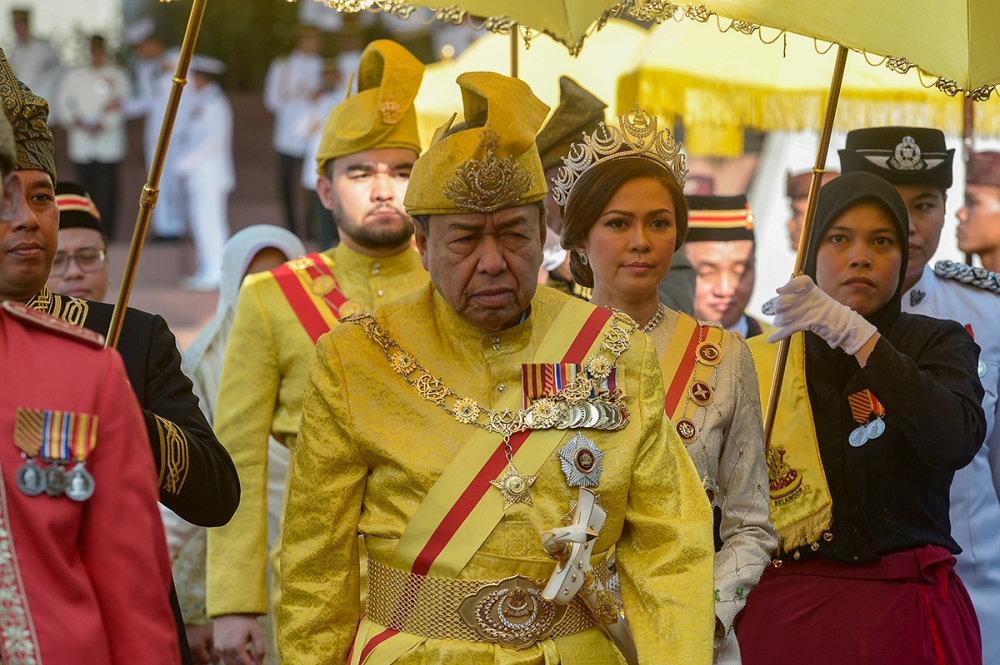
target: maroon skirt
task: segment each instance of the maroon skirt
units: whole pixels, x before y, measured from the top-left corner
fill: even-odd
[[[778,568],[767,566],[757,587],[750,595],[736,627],[743,665],[771,665],[832,664],[982,665],[981,639],[976,615],[967,591],[953,569],[955,560],[948,550],[938,546],[925,547],[884,555],[879,561],[853,564],[817,557],[803,562],[786,561]]]

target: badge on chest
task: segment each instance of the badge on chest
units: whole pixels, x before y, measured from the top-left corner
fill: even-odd
[[[28,496],[38,496],[44,492],[51,497],[66,496],[74,501],[85,501],[93,495],[95,487],[94,479],[86,468],[86,461],[96,445],[98,415],[63,411],[17,408],[14,432],[14,443],[21,451],[21,455],[25,462],[16,473],[16,483],[20,491]],[[74,466],[67,471],[68,464],[75,462]]]

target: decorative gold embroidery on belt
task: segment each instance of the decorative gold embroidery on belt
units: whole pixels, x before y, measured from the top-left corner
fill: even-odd
[[[160,449],[160,466],[158,484],[161,489],[173,494],[179,494],[185,482],[189,467],[189,444],[183,431],[174,423],[154,414],[157,426]]]
[[[395,630],[432,639],[480,642],[495,642],[505,647],[518,649],[528,647],[542,639],[568,636],[596,626],[597,622],[581,598],[574,598],[569,604],[559,605],[541,598],[543,583],[521,576],[514,576],[500,581],[458,580],[429,577],[408,573],[380,563],[369,557],[367,583],[367,615],[373,622]]]

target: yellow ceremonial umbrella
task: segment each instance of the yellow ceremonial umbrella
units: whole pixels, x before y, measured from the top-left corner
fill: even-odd
[[[711,12],[747,23],[772,27],[842,45],[848,48],[890,58],[895,69],[902,70],[914,65],[941,79],[941,89],[983,92],[1000,82],[1000,52],[997,48],[996,37],[1000,32],[1000,3],[993,0],[836,0],[707,0],[702,7],[688,11],[693,15]]]
[[[435,19],[457,24],[470,17],[484,17],[473,19],[473,23],[493,32],[508,34],[520,25],[536,33],[544,33],[565,45],[574,53],[579,51],[585,38],[594,29],[596,21],[611,14],[617,5],[611,0],[459,0],[450,5],[432,0],[417,0],[411,3],[399,0],[317,0],[339,11],[355,12],[365,10],[388,13],[403,18],[409,18],[416,7],[431,8]]]
[[[568,75],[609,105],[609,114],[615,114],[615,88],[618,75],[646,38],[647,30],[627,21],[611,20],[606,27],[589,38],[585,49],[576,57],[571,56],[564,47],[549,39],[533,40],[530,48],[520,54],[520,76],[540,99],[554,109],[559,103],[559,76]],[[417,110],[422,143],[427,146],[434,131],[448,120],[455,111],[462,108],[461,91],[454,83],[459,74],[470,71],[494,71],[506,74],[509,39],[498,34],[485,34],[454,60],[432,64],[427,67],[415,105]]]
[[[742,154],[744,127],[762,131],[819,131],[835,59],[829,46],[799,35],[764,29],[751,36],[724,34],[715,24],[688,20],[666,22],[656,27],[618,80],[618,108],[637,103],[644,109],[672,122],[679,117],[685,122],[685,152],[692,156],[725,157]],[[903,76],[884,67],[873,67],[860,56],[848,60],[838,106],[836,128],[844,131],[864,127],[894,125],[933,126],[953,135],[962,132],[963,103],[940,92],[914,70]]]

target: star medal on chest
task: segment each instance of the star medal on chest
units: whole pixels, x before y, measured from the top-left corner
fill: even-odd
[[[848,399],[853,417],[859,426],[850,433],[848,440],[851,446],[857,448],[864,446],[868,441],[879,438],[887,428],[883,419],[886,413],[884,408],[875,396],[867,389],[850,395]]]
[[[557,453],[569,487],[597,487],[602,472],[604,452],[599,449],[595,442],[578,432],[575,436],[569,439],[566,443]]]
[[[534,506],[529,491],[538,476],[520,473],[511,460],[507,466],[503,475],[496,479],[488,482],[500,491],[504,500],[504,512],[514,503],[524,503],[530,506]]]
[[[25,462],[16,474],[16,483],[21,492],[28,496],[36,496],[44,493],[56,498],[64,494],[73,501],[85,501],[93,495],[95,483],[93,478],[85,467],[86,461],[96,444],[98,417],[91,414],[19,408],[16,414],[14,440]],[[72,460],[77,463],[68,473],[66,467]],[[49,465],[45,468],[37,462],[39,457]]]

